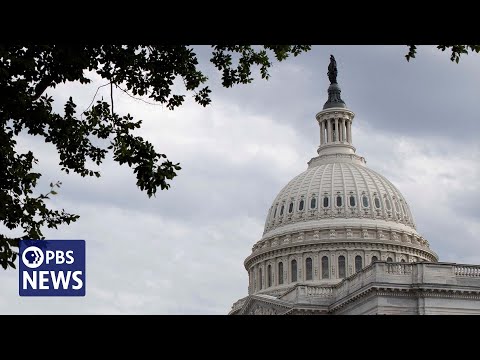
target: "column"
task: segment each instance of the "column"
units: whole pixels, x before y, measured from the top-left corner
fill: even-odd
[[[340,141],[343,142],[345,141],[345,137],[344,133],[345,129],[345,119],[341,118],[339,123],[340,131]]]
[[[348,120],[347,123],[347,140],[351,145],[352,141],[351,126],[351,120]]]
[[[339,141],[339,128],[338,123],[339,125],[338,118],[335,118],[335,137],[334,141]]]
[[[327,133],[328,141],[329,143],[333,141],[332,130],[332,119],[328,119],[327,122]]]
[[[323,145],[325,142],[325,123],[323,119],[320,124],[320,145]]]

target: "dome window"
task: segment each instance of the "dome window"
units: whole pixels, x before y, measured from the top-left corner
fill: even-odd
[[[296,282],[297,280],[297,262],[296,260],[292,260],[291,265],[291,280],[292,282]]]
[[[289,208],[288,212],[291,213],[293,212],[293,207],[294,205],[292,201],[289,206]]]
[[[343,255],[338,257],[338,272],[339,278],[345,278],[346,274],[346,269],[345,258]]]
[[[262,282],[263,278],[262,273],[262,268],[259,268],[259,290],[262,290]]]
[[[367,208],[369,205],[368,197],[365,195],[362,196],[362,201],[363,207]]]
[[[271,287],[272,285],[272,270],[271,265],[268,265],[267,270],[267,287]]]
[[[315,209],[317,205],[317,201],[315,197],[314,196],[311,200],[310,208],[313,209]]]
[[[303,211],[304,207],[304,200],[302,199],[299,204],[299,211]]]
[[[322,279],[328,279],[329,277],[329,260],[327,256],[323,256],[322,259]]]
[[[278,204],[277,205],[275,208],[274,214],[274,218],[275,218],[277,214]]]
[[[388,211],[392,210],[390,202],[388,199],[385,199],[385,202],[387,210],[390,210]]]
[[[354,195],[351,195],[349,198],[349,202],[351,207],[355,207],[356,205],[356,200]]]
[[[363,266],[362,261],[362,257],[359,255],[358,254],[355,258],[355,272],[357,272],[361,271],[361,270]]]
[[[284,205],[282,205],[281,208],[280,212],[280,216],[282,216],[284,211]]]
[[[312,280],[313,278],[313,265],[312,260],[310,257],[306,259],[306,280]]]
[[[278,281],[279,285],[282,285],[283,283],[283,262],[280,262],[278,265]]]
[[[324,208],[328,208],[329,206],[329,198],[328,196],[324,196],[323,199],[323,206]]]
[[[338,195],[337,194],[336,201],[336,205],[337,207],[341,207],[343,203],[342,198],[342,196]]]
[[[380,209],[381,205],[380,203],[380,199],[377,197],[374,198],[375,207],[378,209]]]

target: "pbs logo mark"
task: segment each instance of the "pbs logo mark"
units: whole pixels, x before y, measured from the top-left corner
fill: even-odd
[[[20,251],[19,260],[19,296],[85,296],[85,240],[41,240],[20,240],[19,247]]]
[[[33,269],[37,268],[43,264],[44,260],[44,255],[42,250],[35,246],[30,246],[23,251],[22,258],[23,264],[29,268]]]

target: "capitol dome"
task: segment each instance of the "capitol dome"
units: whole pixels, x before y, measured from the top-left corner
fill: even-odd
[[[363,224],[370,219],[375,221],[376,226],[380,226],[386,229],[395,229],[402,232],[410,232],[418,236],[408,204],[396,187],[384,177],[364,165],[351,162],[336,162],[334,158],[331,162],[315,163],[311,164],[308,169],[291,180],[280,192],[275,199],[269,211],[266,222],[264,234],[267,238],[281,233],[287,229],[296,228],[305,229],[306,221],[313,221],[310,226],[332,225],[336,223]]]
[[[329,71],[330,85],[328,89],[328,99],[323,108],[316,116],[320,131],[320,144],[317,150],[318,155],[309,161],[307,169],[287,183],[275,198],[267,214],[263,236],[253,247],[244,264],[249,274],[249,294],[276,296],[299,284],[335,284],[363,269],[375,261],[398,262],[437,262],[439,257],[429,248],[429,242],[417,232],[413,216],[407,201],[397,188],[383,176],[367,167],[365,159],[357,154],[352,141],[352,124],[355,115],[340,97],[341,91],[334,74]]]

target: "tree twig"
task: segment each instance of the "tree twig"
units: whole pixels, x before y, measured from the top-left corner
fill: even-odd
[[[150,105],[158,106],[162,106],[163,108],[163,104],[152,103],[140,98],[134,96],[130,94],[125,90],[120,87],[120,86],[117,85],[115,86],[130,97],[136,100],[138,100]]]
[[[92,100],[89,106],[83,111],[82,110],[81,117],[82,117],[84,112],[85,112],[90,108],[94,101],[100,88],[101,88],[110,84],[110,81],[109,83],[102,85],[98,87]]]
[[[110,82],[111,92],[111,113],[113,117],[114,111],[113,95],[113,82]]]

